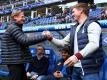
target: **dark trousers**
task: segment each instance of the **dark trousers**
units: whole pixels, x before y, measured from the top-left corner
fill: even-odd
[[[99,72],[87,74],[83,75],[83,72],[81,68],[79,67],[75,67],[73,68],[72,79],[70,80],[100,80],[99,73]]]
[[[26,72],[25,69],[24,64],[11,64],[13,65],[9,64],[11,65],[7,65],[9,70],[9,78],[7,79],[12,80],[27,80]]]

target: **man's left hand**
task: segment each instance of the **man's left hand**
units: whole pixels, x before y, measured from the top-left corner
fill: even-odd
[[[70,57],[64,62],[64,65],[71,66],[72,66],[79,61],[75,55],[74,55]]]

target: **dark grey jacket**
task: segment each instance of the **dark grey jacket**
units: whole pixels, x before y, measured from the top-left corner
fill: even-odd
[[[6,30],[2,37],[1,50],[2,65],[3,64],[20,64],[24,63],[33,61],[32,60],[32,57],[30,52],[29,49],[29,45],[32,45],[46,40],[46,36],[39,35],[37,36],[35,35],[34,37],[33,35],[29,37],[27,37],[27,36],[22,30],[22,25],[11,24]]]

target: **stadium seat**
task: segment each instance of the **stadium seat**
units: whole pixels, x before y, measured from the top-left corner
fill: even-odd
[[[102,66],[100,73],[100,80],[107,80],[107,58],[106,58],[103,65]]]
[[[47,49],[45,52],[46,54],[49,58],[49,63],[48,74],[52,74],[54,69],[55,61],[55,54],[53,50],[51,49]]]
[[[107,47],[107,33],[102,33],[102,46]]]
[[[33,57],[34,56],[36,55],[36,48],[30,48],[30,51]]]
[[[8,71],[4,71],[0,70],[0,76],[7,77],[9,73]]]
[[[100,71],[100,80],[107,80],[107,33],[103,33],[102,38],[102,48],[104,49],[105,53],[105,58],[104,62]]]

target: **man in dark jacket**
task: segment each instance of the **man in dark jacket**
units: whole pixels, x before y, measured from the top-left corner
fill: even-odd
[[[33,58],[33,62],[29,64],[29,66],[27,72],[27,77],[29,77],[33,80],[48,80],[46,78],[48,70],[49,64],[49,58],[45,56],[45,49],[42,45],[38,45],[37,48],[37,53],[34,54],[36,54]]]
[[[33,61],[32,60],[32,57],[29,50],[29,45],[32,45],[46,40],[47,39],[46,36],[40,35],[29,36],[29,37],[26,35],[25,34],[22,30],[22,27],[25,21],[25,19],[24,12],[20,10],[15,10],[17,11],[13,11],[11,15],[11,18],[13,22],[12,24],[8,26],[4,34],[3,33],[2,41],[1,50],[2,50],[1,52],[2,64],[4,64],[8,66],[9,72],[9,80],[27,80],[26,72],[24,67],[24,63],[29,62]]]

